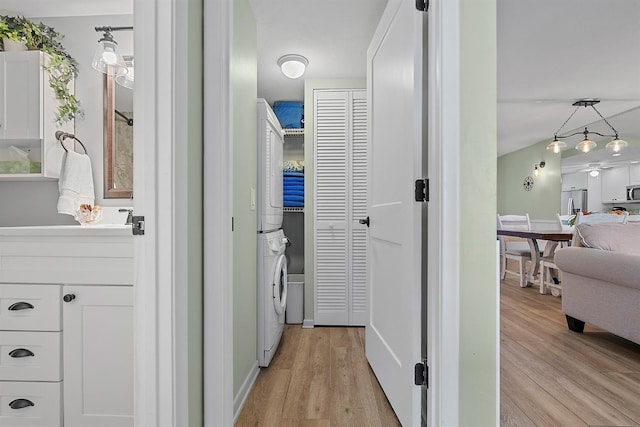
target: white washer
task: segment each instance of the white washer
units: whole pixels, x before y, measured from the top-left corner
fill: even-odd
[[[282,335],[285,319],[285,311],[287,299],[287,264],[284,256],[287,240],[282,229],[273,232],[258,234],[258,278],[257,301],[258,312],[257,323],[257,346],[258,366],[267,367],[276,351]]]
[[[282,228],[283,212],[283,155],[284,133],[276,116],[266,100],[259,98],[257,102],[258,120],[258,192],[257,196],[258,210],[257,214],[258,220],[258,232],[266,232]]]

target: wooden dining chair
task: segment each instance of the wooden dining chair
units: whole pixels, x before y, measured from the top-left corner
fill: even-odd
[[[518,276],[521,287],[526,287],[526,274],[525,263],[531,260],[531,254],[529,245],[526,240],[502,236],[500,236],[501,275],[501,279],[505,279],[507,273]],[[531,229],[529,214],[523,215],[497,215],[497,225],[498,229],[511,230],[521,230],[530,231]],[[518,261],[518,271],[507,270],[507,261],[510,259]]]
[[[561,272],[557,267],[554,260],[554,253],[541,257],[539,267],[539,286],[541,294],[545,294],[549,289],[553,296],[557,297],[561,295]],[[562,231],[569,231],[573,232],[575,225],[568,224],[575,215],[564,215],[556,214],[557,222],[557,226]],[[568,242],[561,242],[560,247],[564,246],[568,244]]]

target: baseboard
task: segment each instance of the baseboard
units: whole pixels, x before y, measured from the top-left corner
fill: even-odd
[[[248,396],[255,382],[260,371],[257,360],[256,361],[250,370],[250,371],[237,394],[234,399],[234,423],[235,423]]]
[[[312,319],[304,319],[303,323],[302,328],[314,328],[314,320]]]

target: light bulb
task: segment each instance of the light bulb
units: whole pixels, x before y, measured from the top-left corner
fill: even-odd
[[[599,171],[596,169],[594,169],[589,172],[589,173],[591,177],[597,177],[599,175]]]
[[[537,176],[539,175],[539,172],[537,164],[534,169],[534,175]]]

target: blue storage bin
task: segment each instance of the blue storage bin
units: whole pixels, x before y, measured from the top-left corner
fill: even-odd
[[[282,128],[303,128],[304,112],[303,102],[297,101],[275,101],[273,107],[274,113],[275,113]]]

